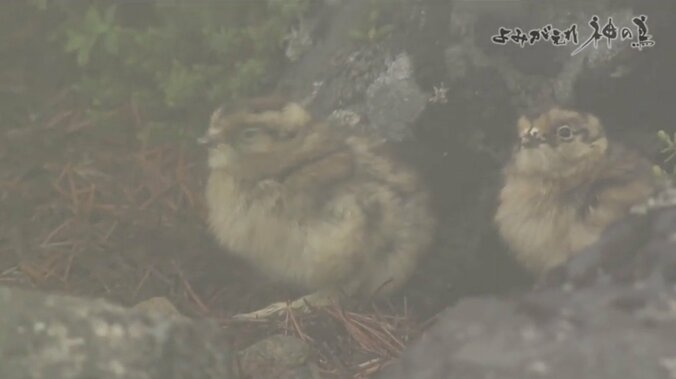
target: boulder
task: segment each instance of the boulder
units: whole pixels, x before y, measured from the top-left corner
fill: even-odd
[[[465,299],[439,315],[436,323],[396,363],[384,370],[380,378],[468,378],[499,378],[503,379],[550,378],[564,379],[583,378],[676,378],[676,231],[676,191],[668,190],[644,206],[637,207],[633,215],[610,228],[599,242],[590,247],[543,279],[533,290],[519,296],[501,298],[481,297]]]

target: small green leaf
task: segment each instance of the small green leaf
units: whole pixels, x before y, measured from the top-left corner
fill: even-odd
[[[104,45],[106,52],[107,52],[112,55],[117,55],[119,51],[119,44],[118,35],[116,32],[112,31],[113,32],[108,33],[104,39]]]
[[[77,62],[80,67],[86,66],[89,61],[89,50],[87,49],[81,49],[78,51],[77,58]]]
[[[43,11],[47,9],[47,0],[31,0],[30,2],[33,6],[37,7],[38,10]]]
[[[105,12],[104,17],[105,24],[110,25],[114,24],[114,21],[116,13],[117,7],[113,5],[113,6],[108,7]]]
[[[672,144],[671,138],[669,136],[664,130],[659,130],[657,134],[658,138],[667,144],[670,145]]]
[[[653,175],[659,178],[661,178],[665,176],[665,173],[663,169],[658,165],[653,165],[652,168]]]
[[[358,41],[362,41],[366,39],[366,35],[361,31],[356,29],[353,29],[349,31],[349,36],[354,39]]]
[[[664,161],[666,163],[668,163],[670,161],[675,157],[676,157],[676,151],[672,152]]]
[[[103,23],[98,11],[94,6],[90,6],[87,11],[84,18],[83,26],[85,30],[89,32],[93,32],[100,28]]]
[[[67,31],[67,40],[65,46],[65,51],[68,52],[73,52],[80,49],[80,45],[81,47],[83,43],[83,37],[71,31]]]

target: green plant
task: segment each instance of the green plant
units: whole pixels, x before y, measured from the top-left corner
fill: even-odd
[[[108,115],[112,111],[133,108],[141,115],[144,126],[155,130],[164,129],[165,135],[195,134],[201,131],[210,111],[218,104],[254,93],[273,80],[283,62],[282,40],[290,27],[308,8],[312,0],[283,0],[174,2],[153,1],[137,2],[117,2],[101,0],[86,2],[51,2],[44,0],[32,0],[15,6],[11,13],[22,13],[39,25],[49,19],[51,28],[35,29],[34,39],[41,42],[26,47],[25,56],[60,57],[59,66],[70,65],[60,81],[72,88],[94,118],[99,113]],[[48,77],[53,67],[44,67]],[[8,30],[16,29],[19,25],[7,26]]]
[[[66,30],[66,35],[65,52],[75,52],[77,56],[77,62],[79,66],[86,66],[89,62],[92,51],[97,44],[101,44],[105,48],[105,52],[111,55],[117,55],[119,46],[118,42],[119,32],[114,22],[115,18],[116,6],[109,6],[104,10],[100,10],[95,7],[88,8],[81,22],[74,27]]]
[[[387,8],[395,5],[395,3],[391,1],[385,2],[382,0],[369,0],[369,11],[366,15],[365,19],[361,21],[359,26],[349,31],[350,37],[357,41],[364,43],[375,43],[390,35],[394,30],[394,24],[383,21],[387,18],[385,15]]]
[[[661,153],[666,155],[663,161],[663,166],[667,167],[671,164],[671,169],[662,167],[658,165],[654,165],[654,171],[657,176],[662,177],[669,177],[672,179],[676,179],[676,165],[671,162],[676,156],[676,134],[675,132],[672,138],[666,131],[660,130],[657,135],[660,140],[664,146]]]

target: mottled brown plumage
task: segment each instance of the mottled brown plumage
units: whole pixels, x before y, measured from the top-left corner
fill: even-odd
[[[227,115],[220,109],[213,114],[208,132],[202,141],[210,145],[209,164],[211,171],[206,192],[211,230],[221,244],[230,252],[243,258],[263,273],[275,279],[316,292],[302,299],[321,304],[328,298],[335,299],[338,294],[365,297],[388,294],[402,286],[413,272],[421,255],[430,247],[435,228],[435,221],[429,207],[429,194],[417,174],[390,154],[386,142],[369,137],[348,134],[346,128],[315,121],[309,113],[296,103],[285,103],[268,109],[249,107]],[[265,316],[280,309],[282,305],[274,305],[270,308],[246,316]],[[300,300],[294,303],[300,307],[304,303]]]
[[[565,261],[576,252],[596,241],[604,229],[627,214],[630,208],[650,196],[657,187],[648,161],[618,143],[608,141],[602,125],[595,116],[555,107],[531,119],[522,116],[517,123],[520,142],[504,171],[505,184],[501,191],[495,220],[500,234],[523,266],[536,273],[542,273]]]

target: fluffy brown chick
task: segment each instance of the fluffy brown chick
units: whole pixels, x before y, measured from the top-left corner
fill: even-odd
[[[364,136],[347,135],[345,128],[316,121],[304,108],[295,103],[267,103],[262,106],[258,103],[227,115],[221,108],[214,112],[204,142],[209,144],[209,160],[210,173],[206,192],[211,230],[221,244],[231,253],[241,257],[271,278],[316,292],[292,303],[301,308],[306,301],[319,305],[343,295],[365,297],[388,294],[402,286],[413,272],[421,255],[428,250],[432,241],[436,223],[430,208],[428,192],[416,173],[389,153],[387,143]],[[283,304],[274,304],[266,309],[243,316],[262,317],[280,310]]]
[[[504,185],[499,196],[499,204],[495,217],[499,233],[523,266],[535,273],[541,274],[565,261],[574,254],[597,240],[604,229],[627,214],[632,206],[648,198],[655,190],[657,184],[652,174],[650,162],[618,143],[609,141],[598,118],[590,114],[555,107],[531,119],[524,116],[518,120],[517,125],[520,140],[509,163],[504,170]]]

